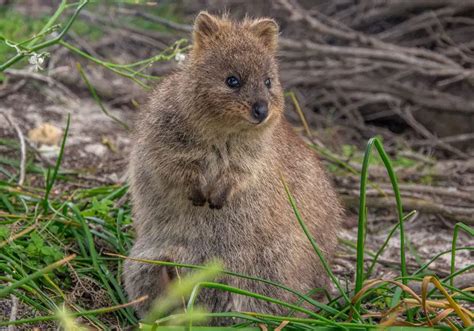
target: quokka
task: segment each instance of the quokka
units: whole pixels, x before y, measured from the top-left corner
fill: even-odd
[[[293,131],[284,117],[284,100],[276,56],[278,41],[278,26],[274,20],[266,18],[235,21],[201,12],[195,19],[192,50],[178,71],[163,80],[150,96],[148,104],[136,124],[130,162],[130,187],[137,238],[130,255],[132,257],[195,264],[203,264],[216,258],[222,261],[226,269],[279,282],[303,293],[311,289],[328,286],[328,278],[318,258],[297,222],[282,185],[281,176],[285,179],[312,234],[328,259],[334,254],[343,210],[316,156]],[[124,271],[124,281],[130,300],[146,294],[150,299],[137,308],[138,315],[144,316],[155,298],[161,294],[175,275],[175,269],[126,260]],[[283,314],[286,310],[277,305],[221,291],[203,289],[198,300],[212,312],[243,311]],[[244,289],[290,302],[295,299],[290,293],[264,283],[224,276],[219,281]],[[210,324],[224,324],[230,322],[214,321]]]

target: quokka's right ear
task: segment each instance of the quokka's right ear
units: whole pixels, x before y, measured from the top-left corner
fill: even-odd
[[[250,22],[252,23],[249,26],[250,31],[256,35],[261,41],[264,45],[273,51],[277,49],[278,39],[278,34],[279,28],[277,23],[273,19],[265,18],[261,18]]]
[[[205,43],[206,39],[211,38],[215,34],[216,34],[219,29],[219,19],[205,11],[201,11],[196,18],[194,24],[193,38],[194,42],[194,46],[200,47]]]

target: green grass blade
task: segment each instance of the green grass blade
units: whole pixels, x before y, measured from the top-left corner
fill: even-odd
[[[400,192],[398,186],[398,181],[390,160],[388,156],[383,148],[382,144],[378,138],[371,138],[368,143],[364,157],[361,174],[359,213],[357,251],[356,279],[355,284],[355,293],[359,292],[362,288],[365,277],[364,272],[364,254],[367,222],[366,213],[366,193],[368,174],[368,170],[372,147],[375,146],[384,164],[389,175],[392,186],[395,196],[397,209],[398,225],[400,232],[400,246],[401,268],[401,276],[402,274],[404,284],[406,284],[407,269],[405,251],[405,235],[403,223],[403,210]]]
[[[249,297],[283,306],[284,307],[292,309],[308,315],[318,320],[324,321],[328,324],[337,326],[337,323],[326,318],[310,310],[273,298],[263,295],[249,291],[234,287],[225,284],[210,282],[203,282],[199,285],[203,288],[209,288],[216,289],[237,294],[242,295]]]
[[[236,277],[260,282],[280,288],[293,294],[297,297],[311,304],[316,307],[328,312],[329,313],[334,314],[340,312],[334,308],[319,302],[303,294],[288,287],[273,281],[256,277],[246,275],[230,271],[224,269],[220,272],[227,275]],[[106,253],[106,255],[114,256],[139,262],[173,267],[186,268],[198,270],[204,269],[206,267],[199,265],[187,264],[164,261],[134,258],[121,255],[120,254]],[[347,314],[341,314],[342,318],[348,318]]]
[[[50,28],[57,20],[66,8],[67,2],[67,0],[61,0],[61,2],[54,14],[50,17],[48,21],[43,27],[37,34],[39,37],[39,35],[43,35],[46,31],[50,29]],[[33,47],[36,41],[36,38],[32,40],[26,45],[26,48],[30,48]]]
[[[88,252],[91,259],[94,270],[97,274],[101,280],[108,293],[114,304],[119,304],[122,302],[126,302],[126,299],[120,287],[115,280],[109,271],[107,270],[105,265],[99,263],[99,257],[96,250],[93,237],[88,225],[86,221],[82,215],[77,207],[73,203],[68,203],[68,206],[71,210],[78,221],[82,224],[82,228],[86,239]],[[130,323],[136,323],[136,319],[133,314],[129,309],[124,309],[126,310],[121,311],[125,317],[129,320]],[[111,282],[114,289],[110,285]]]
[[[309,240],[314,250],[318,256],[326,272],[334,284],[338,289],[341,295],[345,300],[348,305],[352,304],[347,294],[342,287],[339,281],[335,276],[325,258],[311,234],[302,218],[302,217],[296,205],[296,203],[283,177],[281,177],[282,182],[289,201],[297,219],[297,220],[305,234]],[[356,312],[357,316],[359,314]]]
[[[474,236],[474,228],[460,222],[455,224],[454,228],[452,244],[451,255],[450,271],[451,275],[454,275],[455,271],[455,260],[456,246],[459,229],[464,231],[471,236]],[[453,286],[454,282],[454,276],[452,276],[450,280],[450,285]]]
[[[99,106],[102,112],[108,117],[128,131],[129,130],[130,130],[128,125],[112,114],[106,109],[101,100],[94,87],[89,80],[82,67],[79,61],[76,65],[80,75],[86,84],[86,85],[94,99]]]
[[[64,153],[65,146],[70,125],[70,114],[68,114],[65,131],[61,142],[60,151],[51,175],[48,170],[48,175],[46,178],[46,185],[45,194],[43,200],[43,209],[46,213],[49,207],[49,196],[52,188],[56,180],[58,172]]]
[[[10,294],[17,288],[35,279],[44,275],[68,262],[77,256],[74,254],[67,257],[49,265],[31,274],[26,277],[24,277],[18,281],[11,284],[10,286],[0,289],[0,299]]]
[[[372,260],[371,264],[366,274],[366,277],[370,277],[376,264],[378,259],[388,244],[389,241],[399,227],[400,223],[397,223],[391,230],[388,235],[381,247],[379,249],[376,253]],[[416,217],[417,215],[417,211],[411,211],[411,212],[404,216],[403,221],[410,220]]]

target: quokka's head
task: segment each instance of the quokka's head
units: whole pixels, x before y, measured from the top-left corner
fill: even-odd
[[[274,20],[266,18],[252,20],[248,19],[238,22],[214,16],[202,11],[195,20],[193,35],[193,47],[190,57],[189,65],[194,95],[199,105],[207,114],[201,114],[226,127],[230,126],[240,129],[251,129],[257,127],[263,127],[281,117],[283,110],[283,92],[280,83],[276,55],[278,39],[278,25]]]

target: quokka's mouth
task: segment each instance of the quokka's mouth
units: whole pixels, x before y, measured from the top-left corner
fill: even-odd
[[[248,121],[251,124],[255,127],[260,127],[265,125],[269,122],[271,115],[269,114],[263,121],[259,121],[253,118],[249,118]]]

